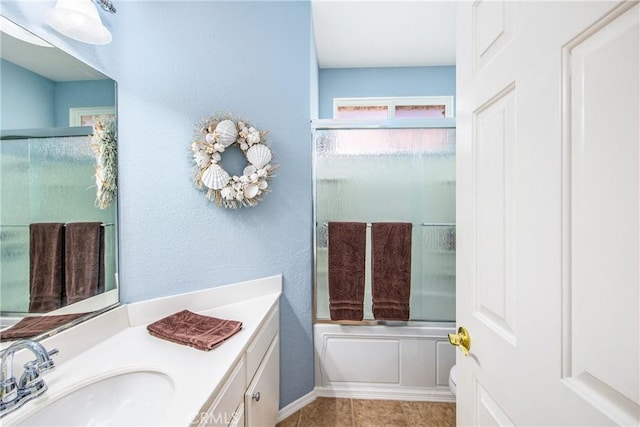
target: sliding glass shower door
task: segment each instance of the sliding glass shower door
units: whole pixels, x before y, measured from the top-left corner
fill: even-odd
[[[330,221],[381,222],[411,222],[413,226],[410,319],[429,321],[455,321],[455,128],[452,119],[429,120],[426,126],[365,128],[347,127],[336,122],[315,126],[314,134],[315,154],[315,217],[316,221],[315,250],[316,289],[315,318],[320,321],[329,319],[327,255],[328,246],[327,225]],[[365,320],[373,318],[371,307],[371,285],[370,228],[368,228],[365,303]]]

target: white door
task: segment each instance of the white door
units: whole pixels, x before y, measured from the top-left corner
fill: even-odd
[[[513,1],[481,1],[460,4],[458,20],[457,99],[457,324],[468,329],[471,339],[470,356],[457,352],[458,396],[457,412],[459,425],[640,425],[639,282],[639,161],[639,75],[639,7],[637,2]]]

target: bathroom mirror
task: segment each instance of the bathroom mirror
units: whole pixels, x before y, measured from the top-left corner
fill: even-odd
[[[96,164],[101,164],[96,149],[96,138],[92,138],[94,121],[113,122],[116,131],[116,82],[86,64],[0,16],[1,91],[0,128],[0,329],[5,329],[23,317],[56,314],[90,313],[72,321],[71,325],[118,303],[117,264],[117,208],[115,200],[107,206],[98,207],[96,203]],[[38,307],[29,288],[42,269],[34,266],[35,252],[58,263],[48,269],[61,277],[62,296],[59,304]],[[61,253],[60,257],[52,257],[32,241],[33,224],[56,223],[62,224],[55,233],[63,237],[44,236],[51,241],[56,240],[55,252]],[[95,271],[87,275],[76,275],[73,286],[96,288],[70,299],[67,290],[70,272],[77,270],[78,258],[85,269],[90,264]],[[78,230],[78,223],[92,223],[92,238],[70,234],[70,230]],[[86,242],[81,239],[89,239],[97,254],[86,262]],[[76,260],[75,268],[69,266],[71,257]],[[90,281],[85,277],[98,277]]]

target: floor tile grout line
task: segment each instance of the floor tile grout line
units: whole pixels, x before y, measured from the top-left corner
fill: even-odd
[[[355,418],[353,406],[353,399],[350,398],[349,400],[350,406],[350,416],[351,420],[350,421],[351,427],[355,427]]]

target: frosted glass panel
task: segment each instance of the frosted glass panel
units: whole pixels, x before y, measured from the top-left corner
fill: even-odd
[[[388,107],[384,104],[379,106],[339,106],[337,110],[337,114],[335,118],[344,119],[386,119],[388,116]]]
[[[1,262],[0,277],[2,293],[0,300],[0,312],[27,313],[29,304],[29,224],[39,222],[60,222],[64,223],[94,221],[104,223],[105,251],[105,290],[115,289],[116,255],[116,205],[104,210],[95,207],[96,190],[95,185],[95,158],[91,150],[88,136],[18,139],[0,141],[0,203],[1,207],[0,224],[0,252]]]
[[[327,223],[331,221],[388,222],[399,221],[413,223],[411,320],[455,320],[455,211],[455,128],[432,128],[428,129],[359,129],[315,130],[316,169],[316,319],[329,319],[327,264]],[[367,265],[365,307],[365,319],[372,319],[370,283],[370,229],[367,233]]]
[[[445,118],[445,105],[399,105],[395,107],[395,118],[427,118],[431,117],[438,118]]]

